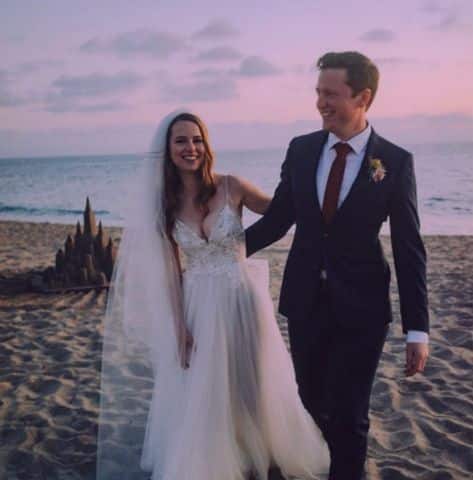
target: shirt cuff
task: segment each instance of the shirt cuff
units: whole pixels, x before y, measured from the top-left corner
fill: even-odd
[[[407,343],[429,343],[429,336],[426,332],[422,331],[413,330],[409,330],[407,334],[407,340],[406,338]]]

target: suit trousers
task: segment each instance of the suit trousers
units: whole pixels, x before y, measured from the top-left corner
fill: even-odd
[[[320,295],[309,319],[288,318],[288,326],[291,351],[300,395],[304,405],[321,430],[328,444],[331,460],[329,480],[357,480],[362,479],[367,450],[367,436],[369,428],[369,420],[368,415],[371,390],[389,325],[383,324],[367,329],[356,329],[356,318],[353,318],[353,329],[338,325],[335,320],[331,306],[337,299],[331,297],[325,280],[321,280]]]

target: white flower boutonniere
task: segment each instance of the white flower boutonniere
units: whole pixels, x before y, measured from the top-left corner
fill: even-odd
[[[375,182],[376,183],[381,182],[385,177],[387,172],[381,160],[377,158],[371,158],[370,161],[370,166],[369,170],[370,180]]]

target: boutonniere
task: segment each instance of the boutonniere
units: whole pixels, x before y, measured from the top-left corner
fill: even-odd
[[[370,165],[369,172],[370,180],[375,182],[376,183],[380,182],[384,179],[387,172],[382,162],[379,158],[371,158],[370,161]]]

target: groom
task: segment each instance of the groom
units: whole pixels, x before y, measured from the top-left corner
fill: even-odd
[[[389,217],[392,249],[399,291],[403,332],[407,334],[405,375],[410,376],[423,371],[428,353],[428,322],[425,249],[420,235],[412,154],[379,136],[365,117],[376,93],[379,73],[372,61],[358,52],[325,53],[318,61],[317,107],[322,117],[323,130],[294,138],[290,143],[281,172],[281,179],[269,208],[262,218],[246,230],[247,254],[252,254],[281,238],[294,223],[296,228],[284,275],[280,297],[279,311],[288,318],[289,337],[300,395],[304,404],[324,434],[331,453],[330,480],[357,480],[362,478],[367,449],[369,399],[375,374],[392,316],[389,294],[390,272],[378,235],[383,222]]]

